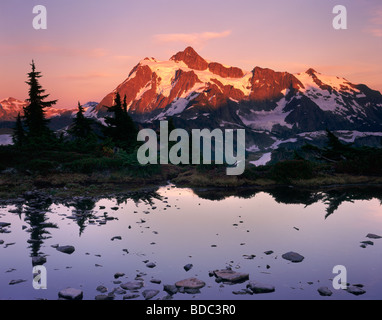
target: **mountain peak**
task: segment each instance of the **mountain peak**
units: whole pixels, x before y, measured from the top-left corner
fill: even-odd
[[[172,56],[170,60],[177,62],[183,61],[190,69],[193,69],[202,71],[207,69],[208,67],[208,62],[201,57],[193,48],[189,46],[183,51],[178,52],[176,55]]]
[[[313,68],[309,68],[306,72],[308,75],[313,76],[319,73],[314,69]]]
[[[12,97],[7,97],[9,98],[2,99],[0,102],[0,103],[3,102],[10,102],[8,103],[17,102],[23,102],[23,101],[16,99]]]

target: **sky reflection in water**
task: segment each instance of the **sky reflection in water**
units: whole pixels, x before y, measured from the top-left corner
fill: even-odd
[[[362,249],[359,242],[367,240],[367,233],[382,234],[381,190],[367,190],[333,191],[325,193],[300,192],[286,189],[269,192],[239,191],[230,196],[217,191],[180,189],[167,186],[151,193],[146,193],[144,199],[139,193],[127,199],[103,199],[95,201],[88,199],[77,199],[65,204],[52,204],[48,201],[33,201],[22,206],[8,206],[0,209],[0,221],[13,223],[8,229],[12,232],[0,234],[0,239],[5,241],[0,247],[0,299],[33,299],[38,298],[57,299],[57,293],[68,286],[84,290],[84,299],[95,299],[97,286],[103,285],[111,291],[120,285],[113,283],[116,271],[126,273],[125,277],[119,279],[124,283],[133,280],[139,271],[146,273],[144,289],[156,289],[161,291],[156,298],[164,298],[163,284],[173,284],[177,281],[194,276],[207,283],[199,295],[176,294],[173,299],[203,299],[220,300],[243,299],[322,299],[317,292],[318,287],[327,286],[334,292],[333,296],[325,299],[382,299],[381,252],[382,240],[373,240],[375,245]],[[243,289],[247,283],[222,286],[207,274],[211,270],[222,269],[229,266],[236,271],[249,273],[250,279],[276,286],[276,293],[260,295],[233,295],[232,291]],[[357,297],[347,292],[333,290],[331,279],[335,276],[331,271],[335,265],[343,265],[347,268],[349,284],[364,284],[365,295]],[[32,256],[47,254],[48,290],[34,290],[32,286]],[[298,252],[306,258],[303,262],[294,264],[282,259],[281,255],[290,251]],[[76,251],[71,255],[60,253],[51,245],[74,245]],[[9,281],[23,278],[26,282],[11,286]],[[67,218],[77,212],[83,216],[78,221]],[[155,262],[156,268],[148,269],[143,261]],[[187,272],[182,267],[191,262],[194,268]],[[152,278],[163,280],[161,285],[150,283]],[[105,214],[115,220],[107,220],[105,225],[97,222],[105,220]],[[245,255],[256,255],[255,259],[246,259]],[[50,210],[45,214],[38,214],[38,210]],[[121,236],[122,240],[110,240],[115,236]],[[275,252],[268,256],[263,253],[270,250]],[[116,295],[116,299],[122,299],[122,295]]]

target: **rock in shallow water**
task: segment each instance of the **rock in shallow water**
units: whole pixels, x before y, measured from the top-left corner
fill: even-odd
[[[179,288],[180,287],[182,287],[188,289],[198,289],[202,288],[206,285],[205,282],[202,281],[196,278],[187,278],[189,279],[182,280],[175,283],[175,286]]]
[[[9,283],[9,285],[14,285],[25,282],[28,280],[18,279],[16,280],[11,280]]]
[[[184,270],[188,272],[188,271],[192,269],[193,265],[194,264],[188,264],[184,266]]]
[[[83,298],[83,291],[78,289],[72,288],[67,288],[62,290],[58,293],[58,294],[60,298],[63,298],[69,300],[82,300]]]
[[[0,222],[0,228],[7,227],[11,225],[11,223],[4,222]]]
[[[102,293],[105,293],[109,290],[104,286],[101,285],[97,287],[96,290]]]
[[[138,290],[142,288],[143,286],[143,282],[141,281],[131,281],[133,282],[129,282],[120,285],[121,287],[122,288],[126,290]]]
[[[253,292],[255,294],[260,294],[271,293],[275,291],[275,287],[274,286],[260,283],[259,282],[251,281],[247,286],[247,288]]]
[[[161,284],[161,280],[157,279],[151,279],[150,282],[156,284]]]
[[[114,300],[115,296],[113,295],[97,295],[95,298],[95,300],[99,301]]]
[[[68,254],[72,254],[75,250],[76,249],[72,246],[68,246],[70,245],[66,246],[60,246],[56,248],[57,251]]]
[[[381,239],[382,237],[382,236],[377,235],[373,234],[369,234],[365,237],[372,239]]]
[[[226,270],[214,271],[215,276],[223,281],[233,283],[243,282],[249,279],[249,274],[242,273],[236,272],[232,270],[224,269]]]
[[[32,257],[32,264],[33,266],[42,265],[47,261],[45,257],[43,256],[34,256],[36,257]]]
[[[123,295],[123,300],[126,300],[135,299],[141,296],[138,294],[129,294],[124,296]]]
[[[304,259],[305,258],[301,255],[297,253],[293,252],[289,252],[282,255],[282,257],[286,260],[291,261],[293,263],[298,263],[303,261]]]
[[[117,279],[121,277],[125,276],[125,273],[122,273],[118,272],[114,274],[114,278]]]
[[[146,290],[142,292],[142,294],[145,299],[145,300],[149,300],[156,296],[156,295],[160,293],[159,292],[158,290]]]
[[[354,295],[359,296],[357,295],[362,295],[366,293],[366,291],[361,288],[357,286],[352,285],[354,286],[350,286],[345,290],[348,292]]]
[[[164,289],[163,290],[169,294],[172,295],[176,294],[178,292],[178,288],[174,285],[164,285]]]
[[[319,294],[322,296],[330,296],[334,293],[327,287],[320,287],[318,290]]]

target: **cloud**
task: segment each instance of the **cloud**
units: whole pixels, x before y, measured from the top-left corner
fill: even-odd
[[[162,34],[158,34],[154,36],[156,42],[165,44],[168,43],[180,43],[193,46],[201,46],[205,45],[209,41],[215,39],[224,38],[230,36],[232,32],[231,30],[227,30],[222,32],[213,32],[191,33],[180,33]]]
[[[29,52],[27,53],[48,54],[52,54],[64,56],[78,57],[91,58],[101,58],[107,56],[108,52],[103,48],[83,49],[78,49],[70,48],[62,46],[56,46],[48,44],[34,45],[23,44],[19,45],[9,45],[5,44],[0,46],[0,55],[6,55],[15,54]]]
[[[369,21],[369,26],[364,30],[368,33],[376,37],[382,37],[382,7],[379,8],[373,12]]]
[[[108,78],[116,76],[114,75],[116,74],[104,73],[86,73],[84,74],[79,74],[65,75],[59,76],[59,78],[67,80],[78,81],[84,81],[97,79],[102,78]]]

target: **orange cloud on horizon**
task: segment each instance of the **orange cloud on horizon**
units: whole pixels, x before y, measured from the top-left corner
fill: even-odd
[[[156,42],[161,43],[171,43],[169,42],[182,43],[187,45],[196,46],[202,46],[206,44],[210,40],[222,38],[226,38],[232,34],[232,30],[227,30],[222,32],[212,32],[190,33],[175,33],[161,34],[157,34],[153,36]]]

